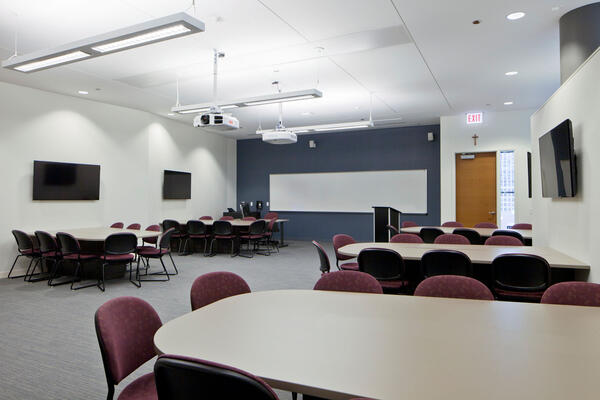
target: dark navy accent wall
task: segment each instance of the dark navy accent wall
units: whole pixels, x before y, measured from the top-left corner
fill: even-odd
[[[428,169],[428,215],[403,214],[402,220],[412,220],[421,225],[440,225],[440,156],[439,125],[393,128],[308,135],[299,135],[297,144],[285,145],[276,145],[265,143],[260,139],[241,140],[237,141],[237,201],[269,201],[269,174],[280,173],[306,173],[381,170]],[[372,213],[347,213],[279,212],[280,217],[290,219],[285,228],[286,238],[308,240],[330,240],[335,233],[346,233],[361,241],[373,240]],[[428,143],[427,132],[433,132],[436,140]],[[308,140],[314,140],[318,146],[314,149],[309,149]],[[263,210],[263,216],[268,210],[267,206]],[[374,205],[383,205],[374,200]]]

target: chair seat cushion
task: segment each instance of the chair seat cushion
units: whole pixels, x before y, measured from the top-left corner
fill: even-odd
[[[97,258],[97,255],[91,254],[87,254],[81,253],[83,254],[71,254],[65,255],[64,254],[63,259],[68,260],[76,260],[79,258],[82,260],[87,260],[95,258]]]
[[[211,236],[207,234],[190,234],[189,237],[191,239],[205,239]]]
[[[106,261],[130,261],[134,259],[134,254],[127,254],[111,255],[107,254],[102,256],[102,259]]]
[[[390,281],[379,281],[380,285],[381,284],[382,288],[395,289],[400,289],[408,286],[410,282],[403,280],[394,280]]]
[[[344,263],[340,265],[340,269],[344,270],[359,271],[359,267],[357,262],[352,262],[348,263]]]
[[[32,249],[29,249],[21,250],[21,254],[26,255],[30,255],[35,256],[40,255],[40,250],[36,248]]]
[[[44,257],[51,258],[55,257],[60,256],[60,252],[56,251],[50,251],[40,254]]]
[[[233,235],[215,235],[214,238],[217,239],[233,239],[237,236]]]
[[[244,235],[240,236],[240,238],[245,239],[258,239],[263,238],[263,235],[257,234],[253,235]]]
[[[527,292],[525,291],[515,291],[507,290],[496,288],[495,290],[496,294],[502,297],[512,298],[535,299],[541,300],[544,293],[544,291]]]
[[[138,378],[125,387],[118,397],[118,400],[158,400],[158,398],[154,375],[153,373],[148,373]]]
[[[187,236],[186,234],[182,233],[174,233],[170,236],[173,238],[182,238]]]
[[[147,246],[146,246],[137,251],[140,256],[146,257],[159,256],[166,254],[169,250],[168,249],[164,249]]]

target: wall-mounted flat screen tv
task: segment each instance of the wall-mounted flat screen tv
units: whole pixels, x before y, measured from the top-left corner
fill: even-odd
[[[79,164],[58,162],[40,161],[34,161],[33,182],[33,200],[98,200],[100,189],[100,165]]]
[[[163,199],[191,199],[191,174],[192,173],[168,170],[164,170],[163,189]]]
[[[567,119],[550,131],[539,138],[540,159],[542,183],[542,196],[551,198],[568,197],[575,197],[577,189],[577,182],[576,159],[574,149],[574,143],[571,120]]]

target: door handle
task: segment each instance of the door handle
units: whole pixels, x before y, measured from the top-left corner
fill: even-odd
[[[497,213],[494,211],[490,211],[489,214],[494,215]]]

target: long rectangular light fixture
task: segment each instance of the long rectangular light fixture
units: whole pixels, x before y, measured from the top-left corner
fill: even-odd
[[[309,126],[289,127],[284,128],[297,134],[299,133],[322,132],[328,131],[349,130],[354,129],[369,128],[374,126],[373,121],[360,121],[340,123],[329,124],[313,125]],[[260,130],[255,133],[260,134],[276,131],[273,128],[268,130]]]
[[[88,59],[129,49],[204,31],[205,27],[204,23],[186,13],[178,13],[142,23],[60,46],[55,48],[17,56],[3,62],[2,67],[23,72],[32,72],[67,64],[84,59]]]
[[[231,101],[221,102],[217,105],[222,109],[255,106],[260,105],[302,100],[320,98],[324,95],[318,89],[308,89],[304,90],[278,93]],[[213,103],[203,103],[199,104],[172,107],[171,111],[183,114],[196,113],[208,111]]]

